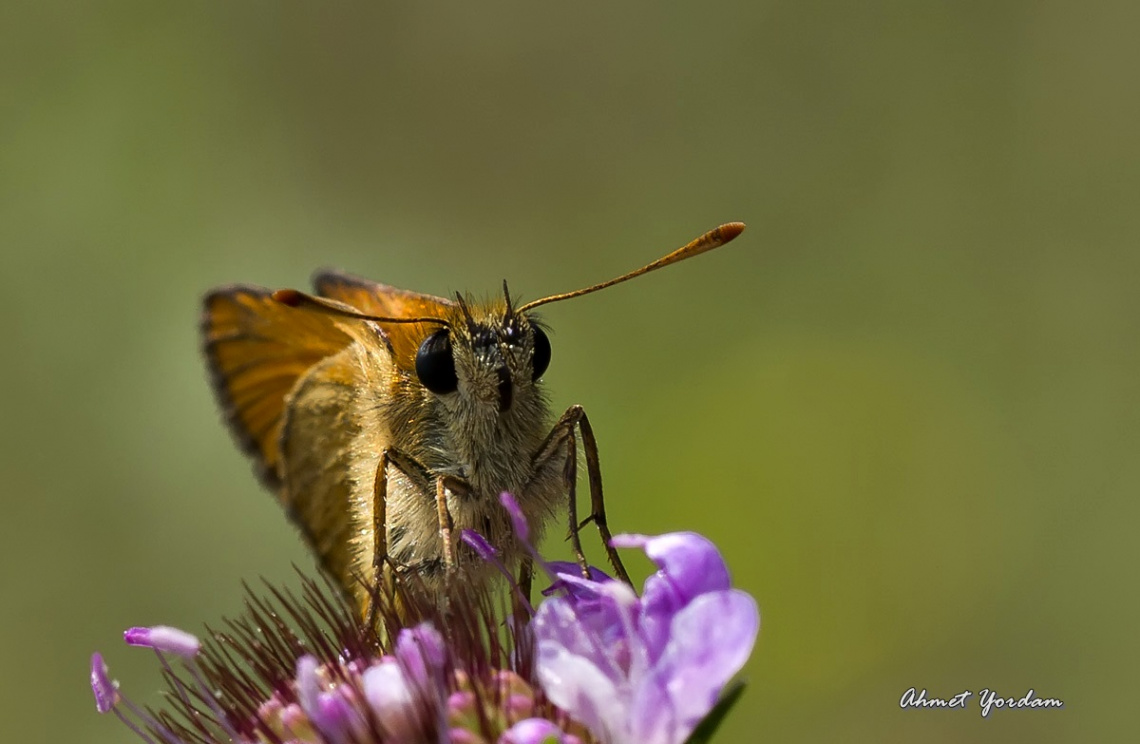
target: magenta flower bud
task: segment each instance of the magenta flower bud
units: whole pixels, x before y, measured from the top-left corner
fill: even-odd
[[[304,655],[297,660],[296,667],[296,687],[297,701],[306,714],[311,718],[314,712],[318,710],[320,691],[321,693],[320,682],[318,675],[319,663],[317,659],[310,655]]]
[[[124,632],[124,639],[128,645],[146,647],[174,654],[181,657],[189,659],[197,655],[201,646],[199,639],[191,634],[173,627],[165,626],[152,626],[150,627],[133,627]]]
[[[446,660],[446,647],[443,637],[428,623],[423,623],[413,628],[407,628],[400,631],[395,648],[395,656],[413,682],[425,689],[436,677],[443,668]]]
[[[91,656],[91,685],[95,698],[97,711],[102,714],[111,711],[118,701],[118,693],[116,685],[108,676],[108,669],[100,653],[96,652]]]
[[[397,741],[414,740],[421,734],[422,725],[420,719],[421,712],[415,687],[411,685],[400,664],[391,659],[387,659],[366,670],[362,676],[362,686],[365,700],[375,718],[382,726],[384,731]]]
[[[578,742],[577,738],[563,734],[560,728],[549,720],[533,718],[520,721],[514,725],[500,737],[497,744],[572,744]]]
[[[447,700],[447,707],[450,714],[472,714],[475,710],[478,699],[474,693],[469,691],[461,691],[450,694]]]
[[[280,709],[279,714],[277,719],[283,728],[290,736],[294,736],[301,740],[299,734],[307,733],[313,729],[312,723],[301,707],[295,703],[290,703]]]
[[[454,728],[449,731],[448,741],[452,744],[484,744],[485,740],[480,736],[472,732],[462,728]]]
[[[338,744],[351,741],[351,737],[353,724],[356,720],[355,710],[349,700],[342,696],[339,691],[322,693],[318,696],[317,715],[310,717],[315,727],[331,742]]]

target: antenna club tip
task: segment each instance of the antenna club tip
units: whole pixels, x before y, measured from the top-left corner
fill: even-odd
[[[724,224],[717,228],[721,240],[726,243],[734,239],[738,236],[745,230],[746,226],[743,222],[736,221]]]
[[[290,307],[296,307],[303,303],[303,296],[301,292],[293,289],[281,289],[273,292],[271,297],[276,301]]]

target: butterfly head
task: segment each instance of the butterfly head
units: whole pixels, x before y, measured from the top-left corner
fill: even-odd
[[[415,361],[415,374],[423,386],[435,395],[452,399],[469,407],[506,414],[517,402],[535,396],[537,382],[550,364],[551,350],[548,336],[536,319],[515,309],[504,282],[504,298],[486,303],[478,303],[460,295],[442,326],[430,333],[419,346]]]

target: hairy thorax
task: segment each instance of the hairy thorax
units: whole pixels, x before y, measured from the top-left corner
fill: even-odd
[[[510,409],[503,412],[466,397],[448,401],[427,394],[407,395],[380,394],[397,386],[411,384],[399,371],[375,358],[357,368],[376,370],[374,377],[358,389],[363,410],[373,410],[355,435],[352,480],[353,513],[364,516],[354,527],[358,575],[373,576],[376,475],[384,450],[395,450],[411,458],[423,471],[417,474],[389,467],[385,513],[388,554],[399,569],[416,573],[429,585],[445,572],[447,558],[441,535],[441,518],[436,490],[438,479],[444,475],[455,485],[443,492],[452,540],[451,556],[460,572],[486,575],[491,569],[458,539],[462,529],[478,532],[500,551],[505,564],[514,565],[522,556],[522,546],[516,541],[507,513],[500,503],[500,493],[514,493],[532,528],[532,540],[539,540],[542,528],[565,498],[564,458],[551,458],[536,470],[534,461],[549,434],[550,418],[545,400],[534,386],[520,391]],[[367,356],[370,350],[360,347],[349,353]]]

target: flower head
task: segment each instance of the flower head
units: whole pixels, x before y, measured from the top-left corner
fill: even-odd
[[[515,663],[526,655],[515,647],[514,615],[496,609],[491,596],[471,594],[466,587],[453,587],[446,612],[416,592],[398,591],[392,605],[381,611],[379,625],[369,626],[339,596],[308,580],[303,599],[277,589],[272,603],[250,594],[247,615],[202,642],[189,633],[170,627],[132,628],[124,634],[128,644],[156,650],[171,686],[171,709],[155,715],[119,694],[99,653],[92,657],[91,680],[98,711],[116,713],[143,741],[166,744],[214,743],[253,744],[348,744],[444,742],[482,744],[499,742],[579,744],[590,741],[563,732],[582,730],[547,700],[535,684],[531,666]]]
[[[247,614],[204,640],[170,627],[131,628],[125,635],[127,643],[155,650],[171,687],[170,709],[153,715],[120,694],[99,653],[92,656],[91,679],[98,712],[113,712],[143,740],[155,744],[371,744],[381,742],[459,744],[577,744],[606,743],[681,744],[715,706],[725,684],[747,660],[758,631],[759,615],[750,596],[731,588],[724,561],[709,540],[688,532],[656,537],[630,535],[615,537],[616,546],[641,548],[659,567],[639,598],[631,586],[575,564],[551,564],[532,554],[555,582],[536,612],[520,587],[512,584],[513,608],[470,586],[450,586],[444,603],[397,580],[391,593],[377,591],[378,623],[367,622],[336,593],[307,580],[302,596],[271,588],[273,602],[249,595]],[[493,548],[475,534],[463,536],[486,561],[498,562]],[[527,527],[508,496],[503,500],[524,539]]]

